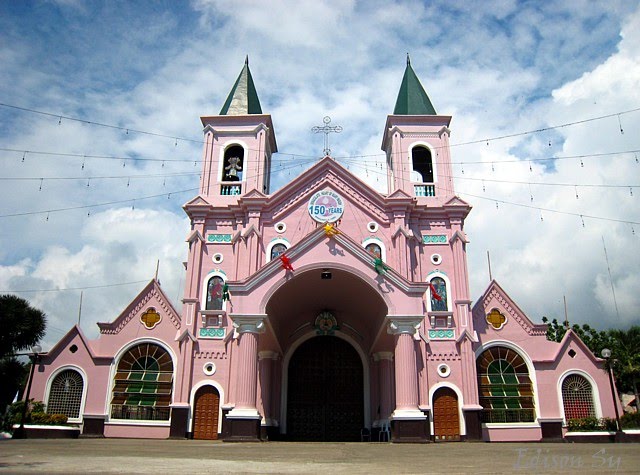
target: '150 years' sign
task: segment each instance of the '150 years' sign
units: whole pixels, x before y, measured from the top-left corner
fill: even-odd
[[[332,223],[340,219],[344,210],[344,203],[342,198],[336,193],[331,190],[325,189],[314,194],[309,201],[308,206],[308,210],[310,215],[315,221],[323,223],[327,222]]]

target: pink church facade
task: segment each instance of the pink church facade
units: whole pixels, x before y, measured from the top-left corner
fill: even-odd
[[[64,412],[88,435],[114,437],[225,439],[231,441],[275,440],[361,440],[362,436],[399,442],[474,440],[498,441],[562,439],[568,419],[587,416],[614,417],[614,402],[603,363],[569,330],[561,343],[546,340],[546,325],[533,324],[495,280],[473,305],[469,292],[464,222],[472,207],[455,195],[449,145],[451,117],[438,115],[408,62],[394,112],[386,118],[381,147],[386,154],[387,194],[378,193],[328,155],[278,191],[270,191],[271,157],[278,149],[271,117],[263,113],[246,63],[219,115],[201,117],[204,128],[203,171],[198,195],[183,206],[190,219],[184,298],[177,309],[154,279],[113,322],[99,324],[100,337],[89,341],[77,326],[38,361],[30,396],[45,402],[49,412]]]

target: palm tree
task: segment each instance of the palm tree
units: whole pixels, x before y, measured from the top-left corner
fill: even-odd
[[[640,401],[638,386],[638,381],[640,378],[640,326],[634,326],[625,331],[617,329],[613,329],[608,332],[611,338],[612,347],[612,357],[615,361],[613,368],[619,378],[624,378],[630,381],[635,395],[636,407]]]

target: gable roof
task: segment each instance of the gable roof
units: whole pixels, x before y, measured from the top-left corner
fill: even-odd
[[[139,313],[140,307],[146,304],[150,300],[155,297],[168,315],[172,324],[177,330],[180,326],[181,319],[180,315],[173,306],[171,302],[160,286],[158,281],[154,278],[145,287],[132,301],[120,315],[113,322],[97,322],[101,334],[118,334],[132,318]]]
[[[332,239],[359,261],[367,268],[371,269],[371,274],[375,275],[374,264],[374,259],[364,247],[342,231],[338,234],[328,238],[321,226],[312,231],[286,251],[286,254],[292,261],[304,254],[311,248],[328,239]],[[229,289],[232,294],[236,292],[250,292],[275,273],[282,271],[280,259],[272,259],[252,275],[241,281],[228,282]],[[398,272],[389,266],[385,272],[385,279],[392,283],[399,289],[408,294],[423,295],[429,288],[427,282],[414,282],[408,280]],[[330,264],[335,268],[339,268],[335,261]]]
[[[277,219],[288,210],[299,205],[309,198],[309,194],[320,188],[333,186],[336,190],[342,193],[344,198],[353,203],[369,215],[383,223],[388,222],[388,216],[385,207],[389,200],[365,183],[359,178],[330,157],[325,157],[319,161],[288,184],[271,195],[268,200],[268,209],[273,210],[274,218]],[[412,203],[414,198],[406,196]],[[239,200],[240,204],[244,197]]]
[[[88,340],[80,328],[76,323],[48,352],[42,354],[43,358],[53,361],[69,344],[77,335],[88,354],[93,360],[102,359],[110,362],[113,358],[112,356],[100,356],[96,354],[91,346],[89,345]]]
[[[407,53],[407,63],[399,92],[397,98],[393,114],[396,115],[437,115],[436,111],[413,69],[411,66],[409,55]]]
[[[221,110],[219,115],[237,115],[262,114],[262,110],[248,64],[248,57],[247,55],[244,66],[232,88]]]
[[[487,289],[482,296],[473,307],[472,314],[474,319],[485,319],[485,310],[489,305],[490,301],[495,298],[509,315],[531,336],[538,335],[546,335],[547,324],[534,324],[494,279],[492,280]]]

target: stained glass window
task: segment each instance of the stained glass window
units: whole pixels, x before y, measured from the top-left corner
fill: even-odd
[[[589,381],[583,376],[576,374],[571,374],[565,378],[562,384],[562,395],[565,418],[567,422],[572,419],[579,419],[587,417],[596,417],[593,398],[592,387]]]
[[[136,346],[125,353],[119,361],[114,380],[113,394],[111,402],[111,417],[117,419],[154,420],[169,420],[173,375],[173,363],[171,357],[167,351],[158,345],[150,343],[146,343]]]
[[[271,253],[270,260],[277,258],[284,253],[287,249],[286,245],[282,243],[278,243],[274,245],[273,245],[271,249]]]
[[[431,311],[448,311],[448,300],[446,282],[441,277],[436,277],[430,280],[431,286],[430,291]]]
[[[377,258],[382,258],[382,251],[381,246],[375,243],[370,243],[366,245],[365,249],[372,255]]]
[[[47,413],[52,414],[64,414],[70,419],[76,419],[80,417],[80,411],[82,400],[84,382],[81,374],[77,371],[69,369],[61,372],[55,377],[51,384],[47,406]]]
[[[206,299],[206,303],[205,310],[222,310],[223,306],[223,296],[224,280],[219,276],[214,276],[208,281]]]
[[[478,387],[480,403],[483,407],[482,416],[482,422],[499,423],[533,422],[535,416],[533,387],[525,361],[519,354],[510,348],[502,347],[492,347],[483,352],[477,360]]]

